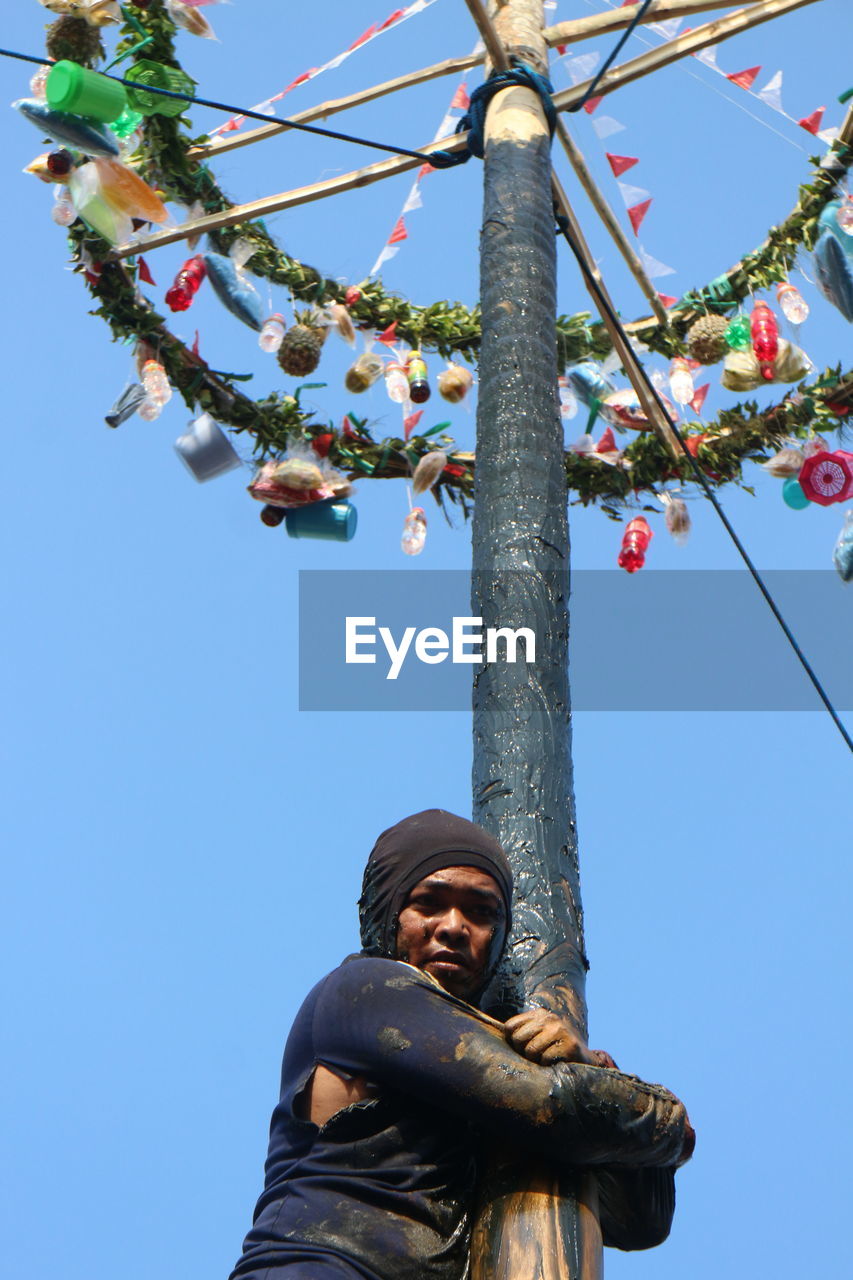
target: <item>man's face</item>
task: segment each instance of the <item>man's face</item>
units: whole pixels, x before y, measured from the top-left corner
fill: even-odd
[[[430,973],[446,991],[468,1001],[476,996],[484,985],[485,977],[502,943],[506,924],[506,915],[502,897],[493,877],[478,868],[461,866],[441,869],[419,881],[411,890],[399,915],[396,957]]]

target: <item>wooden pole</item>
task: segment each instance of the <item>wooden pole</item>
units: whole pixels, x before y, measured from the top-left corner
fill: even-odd
[[[571,763],[568,675],[568,532],[562,428],[557,399],[556,318],[556,255],[549,133],[537,94],[514,86],[494,96],[486,121],[481,269],[482,325],[473,552],[472,612],[487,626],[535,629],[536,666],[500,663],[475,669],[473,697],[473,803],[475,819],[495,834],[506,849],[517,880],[513,930],[507,961],[491,995],[501,1016],[531,1001],[556,1009],[585,1035],[584,960]],[[517,1154],[500,1151],[486,1174],[472,1245],[472,1280],[592,1280],[600,1275],[601,1242],[590,1186]],[[480,27],[499,67],[508,49],[543,71],[547,68],[542,0],[494,0],[490,7],[502,48],[496,46],[486,25]],[[480,26],[485,16],[477,0],[466,0]]]
[[[445,60],[341,98],[327,101],[293,115],[290,120],[300,123],[310,123],[378,99],[395,92],[469,69],[483,62],[485,55],[481,52]],[[548,47],[579,42],[623,29],[633,20],[639,5],[632,5],[624,8],[561,23],[545,30]],[[290,126],[287,122],[272,120],[267,124],[256,128],[218,136],[210,142],[191,148],[188,154],[195,158],[210,158],[287,132]],[[640,18],[643,24],[691,15],[715,9],[733,7],[732,0],[661,0]]]

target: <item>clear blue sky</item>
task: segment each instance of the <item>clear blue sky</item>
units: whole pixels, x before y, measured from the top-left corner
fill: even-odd
[[[468,715],[297,712],[297,571],[301,568],[465,568],[470,556],[469,528],[448,528],[432,509],[427,550],[412,564],[397,549],[406,499],[400,482],[359,484],[360,532],[349,546],[294,541],[263,527],[244,489],[250,470],[197,486],[171,450],[188,417],[177,399],[154,425],[135,419],[111,433],[102,418],[131,372],[130,350],[114,346],[66,263],[64,237],[50,219],[51,191],[20,171],[40,149],[37,132],[8,109],[0,118],[5,177],[3,206],[5,464],[2,479],[3,648],[2,826],[7,854],[4,900],[6,1190],[2,1252],[8,1273],[34,1280],[228,1276],[258,1194],[284,1035],[307,987],[357,945],[355,905],[363,862],[377,832],[404,814],[432,805],[470,812]],[[574,752],[590,971],[591,1038],[628,1069],[669,1084],[686,1100],[698,1133],[697,1157],[679,1177],[680,1205],[671,1241],[648,1256],[608,1256],[608,1275],[669,1280],[841,1273],[850,1139],[843,1079],[849,1041],[850,756],[824,713],[612,713],[575,716]],[[649,253],[678,269],[659,284],[673,294],[717,276],[789,211],[815,145],[807,134],[691,60],[610,98],[599,109],[627,125],[609,147],[642,160],[626,177],[655,196],[640,239]],[[322,7],[238,0],[208,9],[221,43],[180,35],[180,54],[205,95],[251,105],[333,55],[394,8],[391,0],[331,0]],[[847,0],[826,0],[720,47],[719,63],[731,72],[762,63],[761,85],[782,67],[786,109],[797,118],[826,103],[826,124],[841,123],[837,95],[849,87],[851,19]],[[420,302],[444,296],[474,303],[481,168],[430,176],[401,252],[385,269],[386,284]],[[369,271],[411,185],[407,176],[270,220],[283,246],[332,275],[357,282]],[[438,4],[288,100],[292,110],[471,48],[475,39],[463,0]],[[727,489],[724,504],[761,567],[827,569],[843,511],[786,509],[777,483],[756,470],[757,497]],[[370,162],[363,150],[292,135],[222,157],[216,173],[234,199],[248,200]],[[176,331],[200,330],[202,352],[215,368],[252,371],[257,395],[291,384],[206,288]],[[446,79],[347,118],[354,130],[415,145],[431,137],[456,82]],[[658,520],[650,565],[679,571],[738,567],[713,511],[697,496],[689,545],[676,548]],[[349,407],[396,425],[382,389],[356,403],[341,388],[348,351],[329,341],[316,408],[338,422]],[[798,277],[813,311],[801,339],[818,365],[851,361],[850,327]],[[571,508],[574,566],[613,568],[621,530],[594,509]],[[578,208],[624,315],[640,314],[641,300],[581,201]],[[4,14],[3,45],[40,53],[46,12],[32,0]],[[763,658],[744,646],[672,654],[672,680],[687,682],[705,663],[735,669]],[[576,136],[609,197],[620,199],[588,117],[579,118]],[[158,302],[184,257],[178,245],[150,256]],[[586,306],[573,266],[560,258],[560,311]],[[0,60],[6,102],[27,93],[28,69]],[[450,409],[458,442],[473,443],[474,413]],[[592,12],[581,0],[560,0],[554,19]],[[198,132],[218,120],[199,109]],[[730,399],[715,388],[712,412]],[[792,658],[785,679],[803,680]],[[619,661],[632,665],[629,635]]]

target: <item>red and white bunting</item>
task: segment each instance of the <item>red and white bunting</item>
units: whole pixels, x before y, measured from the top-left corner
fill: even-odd
[[[726,74],[726,78],[733,83],[746,90],[750,90],[754,82],[762,68],[758,65],[738,72]]]
[[[385,263],[395,256],[402,241],[408,238],[408,231],[403,220],[406,214],[423,207],[423,200],[421,192],[421,184],[425,176],[435,171],[431,165],[425,163],[418,171],[414,182],[404,203],[401,213],[368,276],[376,276]],[[470,101],[467,91],[467,84],[464,80],[456,87],[447,110],[432,141],[439,141],[455,134],[460,114],[468,109]],[[474,52],[480,49],[479,41]]]
[[[639,162],[638,158],[618,155],[606,152],[605,155],[610,165],[612,171],[615,177],[619,177]]]
[[[374,23],[343,51],[319,67],[313,67],[295,78],[283,89],[251,109],[274,117],[275,111],[273,104],[280,101],[296,88],[326,72],[337,68],[354,53],[375,39],[398,27],[402,23],[422,12],[436,2],[436,0],[415,0],[404,8],[397,8],[382,22]],[[246,122],[246,116],[236,116],[210,131],[210,136],[236,131]]]

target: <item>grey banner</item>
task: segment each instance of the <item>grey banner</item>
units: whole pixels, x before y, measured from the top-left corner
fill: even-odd
[[[620,571],[579,571],[572,573],[570,611],[570,671],[572,706],[576,711],[783,711],[820,709],[821,702],[750,575],[745,571],[642,571],[631,577]],[[513,620],[514,642],[488,634],[471,619],[470,576],[466,571],[300,571],[300,711],[457,711],[470,709],[472,677],[483,660],[506,661],[511,648],[516,662],[536,662],[534,626],[521,617]],[[853,592],[831,571],[767,571],[762,574],[782,613],[838,710],[853,710]]]

